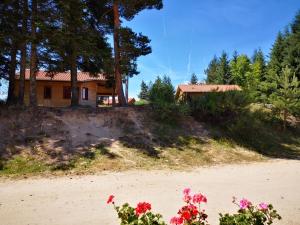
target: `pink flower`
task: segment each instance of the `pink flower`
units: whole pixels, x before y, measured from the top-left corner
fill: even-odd
[[[267,210],[268,208],[268,204],[264,203],[260,203],[259,206],[260,210]]]
[[[239,205],[241,209],[245,209],[249,207],[250,205],[251,207],[251,202],[244,198],[241,200],[240,201]]]
[[[110,195],[107,201],[107,204],[114,203],[113,200],[114,199],[114,195]]]
[[[192,199],[193,198],[189,195],[184,195],[183,200],[184,202],[189,203]]]
[[[191,191],[191,189],[189,188],[185,188],[183,191],[184,196],[185,195],[189,195]]]
[[[183,224],[183,218],[179,217],[172,217],[170,221],[170,224],[173,225],[179,225]]]
[[[199,194],[195,194],[193,197],[193,203],[196,203],[200,204],[202,202],[206,203],[207,202],[207,198],[203,195],[200,193]]]

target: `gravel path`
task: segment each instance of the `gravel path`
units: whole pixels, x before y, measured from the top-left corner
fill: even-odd
[[[262,201],[271,202],[283,217],[279,224],[290,225],[300,225],[300,161],[276,160],[270,162],[236,165],[228,165],[204,168],[200,168],[189,172],[169,171],[133,171],[118,173],[111,173],[104,175],[99,175],[76,177],[71,177],[28,179],[16,181],[10,180],[0,181],[0,225],[7,225],[117,225],[118,221],[111,206],[107,206],[105,202],[109,194],[115,194],[117,203],[129,202],[135,204],[139,201],[150,201],[154,210],[162,213],[167,222],[172,215],[175,215],[181,203],[181,192],[183,188],[188,187],[195,191],[200,191],[208,197],[208,203],[205,207],[209,215],[209,222],[213,225],[218,223],[218,212],[234,211],[236,206],[231,203],[232,195],[240,198],[245,197],[256,203]]]

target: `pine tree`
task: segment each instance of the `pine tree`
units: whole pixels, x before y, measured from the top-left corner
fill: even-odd
[[[175,94],[175,91],[173,85],[172,85],[170,77],[166,76],[165,75],[162,79],[158,76],[154,83],[150,85],[149,86],[149,100],[153,103],[174,103],[175,99],[174,92]]]
[[[0,23],[0,48],[1,48],[0,52],[1,56],[0,57],[1,63],[5,64],[0,65],[1,69],[1,77],[8,80],[8,85],[7,104],[12,104],[16,102],[15,89],[15,77],[17,65],[17,57],[18,49],[20,42],[20,38],[22,35],[19,29],[19,25],[21,20],[21,2],[18,0],[10,0],[6,1],[0,1],[0,16],[1,14]]]
[[[237,56],[236,62],[232,61],[231,62],[230,64],[232,80],[233,83],[239,85],[244,88],[249,89],[251,84],[250,79],[251,81],[251,62],[247,55],[242,55],[244,54]]]
[[[32,0],[31,3],[31,32],[30,37],[31,41],[30,56],[30,106],[34,106],[33,107],[37,106],[36,81],[37,63],[37,27],[38,5],[37,0]]]
[[[23,36],[20,42],[21,42],[20,47],[21,52],[20,57],[20,72],[19,85],[18,102],[21,106],[22,105],[24,104],[25,82],[25,75],[27,59],[27,49],[28,29],[28,0],[23,0],[22,3],[22,9],[23,13],[22,20],[22,32]]]
[[[295,73],[299,80],[300,78],[300,10],[299,10],[293,22],[290,27],[290,34],[289,32],[287,36],[286,34],[286,43],[284,51],[284,58],[283,62],[284,66],[289,66]]]
[[[259,50],[255,50],[252,59],[252,70],[253,76],[255,81],[259,82],[260,81],[265,77],[266,69],[266,63],[264,54],[260,48]]]
[[[122,0],[113,0],[113,6],[112,4],[114,19],[113,17],[114,25],[114,46],[115,72],[116,88],[118,93],[119,103],[122,105],[126,105],[126,101],[124,95],[122,83],[121,65],[120,39],[120,33],[121,25],[120,18],[123,18],[127,20],[131,20],[141,11],[145,9],[153,9],[151,8],[161,9],[163,5],[161,0],[134,0],[130,1]]]
[[[295,74],[289,67],[285,67],[280,75],[277,75],[274,80],[275,87],[275,91],[273,91],[269,98],[270,103],[273,105],[273,109],[276,113],[282,117],[283,123],[283,128],[285,131],[287,123],[287,119],[289,115],[299,115],[300,111],[300,83]]]
[[[286,37],[280,32],[279,32],[271,50],[270,56],[270,60],[268,64],[268,73],[265,75],[269,76],[264,78],[267,79],[268,79],[268,77],[276,76],[278,74],[282,71],[283,67],[283,62],[285,57],[284,52],[284,51],[286,44]]]
[[[223,52],[219,60],[219,65],[217,71],[217,83],[222,84],[229,84],[233,81],[231,81],[231,76],[229,62],[228,56],[226,52]]]
[[[105,72],[109,77],[112,72],[112,56],[111,49],[105,37],[106,31],[102,22],[95,16],[91,10],[92,2],[77,0],[56,1],[52,8],[53,18],[44,28],[44,32],[48,37],[43,43],[44,49],[47,49],[43,53],[41,63],[51,75],[69,70],[71,71],[71,106],[77,106],[79,101],[77,81],[77,71],[80,70],[90,73],[91,76],[96,76],[100,73]],[[49,35],[50,31],[53,35]],[[94,9],[99,11],[99,8]]]
[[[217,57],[215,55],[209,64],[208,67],[205,71],[204,71],[207,77],[206,82],[207,83],[212,84],[217,83],[217,69],[219,65],[219,61]]]
[[[140,99],[144,100],[148,100],[149,98],[149,88],[147,84],[143,81],[142,80],[141,86],[141,90],[138,96]]]
[[[151,53],[152,51],[151,47],[149,45],[150,41],[148,37],[141,34],[137,34],[133,32],[130,28],[127,27],[123,28],[124,27],[120,28],[120,44],[119,48],[120,56],[120,71],[122,75],[123,82],[125,83],[125,90],[126,102],[128,102],[128,92],[129,78],[139,74],[139,72],[137,69],[137,61],[138,57],[143,56],[144,56]]]
[[[190,84],[194,85],[198,84],[198,79],[196,74],[194,73],[191,75]]]
[[[257,50],[255,50],[252,58],[251,71],[251,76],[249,76],[249,80],[248,81],[250,89],[253,95],[253,98],[258,98],[259,96],[259,86],[264,79],[265,78],[266,70],[266,64],[264,55],[261,49]]]

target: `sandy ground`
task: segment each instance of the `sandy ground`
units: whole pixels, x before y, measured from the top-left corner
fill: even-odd
[[[209,215],[209,222],[217,225],[218,217],[218,212],[234,211],[236,206],[231,203],[232,196],[240,197],[246,197],[256,203],[262,201],[271,202],[283,217],[279,224],[293,225],[300,224],[300,161],[277,160],[269,162],[251,164],[220,166],[199,169],[189,172],[167,171],[133,171],[109,174],[78,177],[44,178],[13,181],[0,181],[0,225],[7,225],[97,225],[117,225],[118,221],[112,207],[105,204],[108,194],[115,194],[117,203],[129,202],[135,204],[140,200],[151,202],[154,210],[162,213],[167,222],[171,216],[176,214],[177,210],[181,204],[181,192],[183,188],[190,187],[195,191],[200,191],[208,196],[208,203],[205,207]]]

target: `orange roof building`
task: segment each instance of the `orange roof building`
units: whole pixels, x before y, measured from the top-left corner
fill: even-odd
[[[185,99],[188,97],[196,96],[200,96],[206,93],[213,92],[218,92],[235,91],[239,91],[243,90],[237,85],[225,85],[205,84],[199,84],[195,85],[181,84],[183,85],[179,85],[176,92],[176,99]]]
[[[71,77],[70,72],[59,73],[51,75],[44,71],[38,71],[36,74],[37,102],[39,106],[54,107],[63,107],[70,106],[71,102],[71,83],[70,85]],[[103,74],[99,74],[96,76],[92,76],[88,73],[78,72],[77,78],[78,82],[79,102],[80,105],[87,106],[96,107],[104,101],[101,100],[111,97],[113,93],[113,89],[106,86],[106,79]],[[24,100],[26,105],[30,104],[29,103],[30,81],[30,70],[25,70],[25,93]],[[20,77],[18,73],[16,76],[16,83],[15,94],[17,97],[19,90],[19,79]]]

